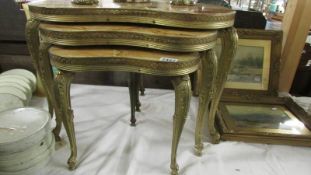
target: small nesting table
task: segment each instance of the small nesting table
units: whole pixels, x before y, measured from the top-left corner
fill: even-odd
[[[185,120],[188,112],[191,93],[189,73],[196,71],[198,67],[200,59],[199,53],[188,53],[164,52],[153,50],[128,47],[123,48],[117,47],[79,47],[69,48],[52,46],[49,50],[50,60],[53,66],[54,66],[60,70],[55,79],[55,84],[57,88],[55,90],[56,99],[58,99],[58,106],[56,106],[61,112],[63,122],[68,135],[71,147],[71,155],[68,162],[70,168],[75,168],[77,153],[73,120],[73,114],[70,99],[70,82],[75,72],[88,71],[124,71],[134,73],[142,73],[154,75],[169,76],[173,76],[172,81],[175,91],[175,107],[171,161],[171,166],[172,174],[177,174],[178,170],[178,166],[176,162],[176,155],[178,143]],[[158,61],[164,58],[173,58],[179,60],[175,62],[168,62]],[[131,97],[131,99],[135,99],[135,97]]]
[[[120,46],[132,46],[141,48],[158,50],[153,52],[159,54],[163,51],[173,54],[199,54],[203,72],[199,98],[199,105],[195,138],[195,151],[200,155],[203,148],[202,139],[203,118],[208,116],[208,126],[213,143],[217,143],[220,137],[215,125],[215,115],[226,78],[236,48],[237,36],[233,25],[235,12],[225,8],[211,5],[199,4],[190,6],[172,5],[167,1],[158,0],[144,3],[120,3],[109,0],[101,1],[95,5],[73,5],[70,0],[45,0],[29,3],[29,10],[32,18],[27,22],[26,35],[33,62],[47,94],[51,114],[55,110],[57,125],[53,132],[58,140],[62,120],[72,121],[73,115],[64,116],[62,111],[65,109],[59,106],[60,100],[55,91],[66,92],[60,88],[68,88],[64,86],[55,88],[54,78],[51,69],[51,63],[60,68],[63,76],[70,75],[69,71],[78,71],[89,70],[86,65],[91,62],[84,62],[82,67],[74,64],[78,62],[68,61],[66,54],[71,49],[71,53],[82,54],[83,49],[95,49],[99,47],[108,46],[114,51]],[[177,174],[176,152],[185,117],[183,120],[174,120],[174,130],[171,163],[172,174]],[[70,168],[75,168],[76,151],[73,127],[65,127],[70,140],[72,153],[69,162]],[[222,50],[220,58],[216,57],[213,49],[218,37],[222,40]],[[138,68],[122,70],[138,73],[145,73],[156,74],[161,68],[154,65],[153,70],[159,70],[151,72],[142,71]],[[156,57],[161,64],[166,60],[169,65],[175,58],[163,59]],[[190,71],[182,70],[178,75],[187,75]],[[126,61],[121,64],[129,69],[130,63]],[[176,93],[176,101],[182,100]],[[187,110],[183,110],[182,116],[186,116]],[[60,77],[56,82],[61,84],[62,80]],[[67,107],[69,114],[72,109]],[[177,76],[176,72],[169,74]],[[181,80],[189,81],[185,77]],[[72,59],[77,56],[73,54]],[[98,53],[104,50],[99,49]],[[135,64],[142,64],[140,61]],[[198,67],[194,66],[193,71]],[[138,49],[133,51],[138,53]],[[121,70],[120,66],[117,70]],[[133,55],[138,55],[132,52]]]

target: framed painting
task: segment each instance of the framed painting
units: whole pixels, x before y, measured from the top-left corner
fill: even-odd
[[[247,29],[238,29],[239,38],[237,51],[232,63],[231,69],[228,76],[223,96],[231,95],[232,96],[241,96],[249,94],[256,95],[264,95],[273,96],[277,95],[279,74],[280,59],[282,39],[282,31],[263,30]]]
[[[275,98],[272,97],[268,98],[259,98],[254,101],[245,100],[239,101],[222,101],[220,105],[217,117],[222,139],[225,140],[230,140],[252,142],[272,144],[282,144],[302,146],[311,146],[310,116],[305,111],[289,98]]]
[[[240,39],[238,43],[238,47],[235,58],[234,58],[230,72],[229,72],[225,88],[237,89],[260,90],[268,90],[269,80],[270,60],[271,60],[270,56],[271,50],[271,40],[258,40],[244,39]]]

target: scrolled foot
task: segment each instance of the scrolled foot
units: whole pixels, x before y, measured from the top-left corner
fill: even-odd
[[[178,175],[179,168],[177,164],[173,165],[170,166],[171,170],[171,175]]]
[[[201,156],[202,155],[203,145],[202,143],[195,145],[195,155],[197,156]]]
[[[76,167],[76,157],[72,156],[71,156],[68,161],[67,163],[70,170],[74,170]]]
[[[218,133],[212,133],[211,135],[210,133],[211,143],[216,144],[218,144],[220,141],[220,134]]]
[[[135,117],[132,117],[131,120],[131,124],[129,124],[133,127],[137,126],[136,125],[136,121]]]
[[[61,122],[57,122],[56,126],[53,130],[52,132],[53,132],[55,139],[57,142],[60,141],[61,141],[60,133],[61,129]]]
[[[143,96],[145,95],[145,89],[140,89],[140,95]]]
[[[55,130],[54,128],[53,133],[54,137],[56,142],[58,142],[62,140],[60,136],[59,137],[59,132],[55,131]]]

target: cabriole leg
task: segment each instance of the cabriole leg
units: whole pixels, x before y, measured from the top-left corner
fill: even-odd
[[[199,66],[196,72],[193,73],[193,79],[192,90],[193,96],[194,96],[198,97],[200,92],[200,88],[202,83],[202,61],[200,65],[199,63]]]
[[[32,60],[33,65],[39,76],[40,76],[39,67],[39,34],[38,29],[40,22],[34,19],[31,19],[27,21],[26,25],[25,34],[27,42],[28,49],[30,53]]]
[[[188,75],[184,75],[186,76],[175,77],[172,81],[175,91],[175,112],[173,118],[173,137],[172,141],[171,160],[171,166],[170,164],[171,171],[171,175],[177,175],[178,173],[178,165],[176,161],[176,156],[178,145],[180,138],[188,112],[190,103],[191,93],[191,88],[190,79]]]
[[[70,157],[67,162],[70,170],[74,169],[76,165],[77,154],[77,150],[75,134],[74,127],[73,119],[74,117],[73,112],[71,107],[70,94],[70,87],[71,81],[74,75],[74,73],[60,70],[55,79],[55,92],[58,102],[58,108],[59,108],[62,115],[62,119],[65,129],[67,133],[70,145],[71,153]]]
[[[208,117],[208,127],[212,143],[219,143],[220,139],[220,135],[215,126],[215,119],[218,106],[227,78],[227,75],[230,70],[231,64],[236,51],[238,36],[235,28],[227,28],[229,29],[220,30],[220,32],[219,33],[222,45],[222,50],[218,63],[218,67],[216,79],[215,95],[212,101],[211,106]]]
[[[28,49],[30,53],[32,60],[33,65],[36,71],[38,76],[37,76],[42,82],[42,74],[40,70],[40,66],[39,61],[40,60],[39,51],[40,42],[39,37],[39,32],[38,28],[41,22],[32,18],[31,19],[27,21],[26,25],[25,34],[27,42]],[[52,118],[53,116],[53,110],[52,99],[48,96],[45,88],[44,88],[46,96],[47,96],[49,108],[49,112],[51,116]]]
[[[41,73],[41,77],[42,85],[45,90],[49,105],[49,110],[51,110],[53,116],[53,110],[51,109],[54,109],[56,116],[56,126],[54,130],[53,131],[56,140],[59,141],[60,140],[60,136],[59,136],[61,128],[61,118],[59,110],[59,108],[57,108],[57,102],[55,98],[54,88],[54,77],[51,64],[50,65],[49,53],[48,51],[51,45],[52,44],[41,42],[39,48],[39,58],[40,58],[38,62],[39,66],[39,72]]]
[[[52,100],[49,98],[47,98],[48,105],[48,109],[51,116],[52,118],[54,111],[54,109],[52,104]]]
[[[202,137],[202,133],[204,126],[204,118],[207,117],[207,116],[209,109],[208,110],[211,101],[213,97],[213,94],[216,77],[217,71],[217,58],[215,53],[213,49],[207,51],[202,53],[202,70],[201,74],[202,78],[202,82],[200,83],[199,104],[198,114],[197,116],[195,132],[195,150],[196,154],[200,156],[202,152],[203,148]]]
[[[131,126],[136,126],[136,123],[135,112],[138,108],[139,111],[139,106],[137,106],[139,102],[138,97],[138,92],[137,77],[136,73],[130,73],[129,82],[130,101],[131,111],[131,116],[130,123],[131,121]]]

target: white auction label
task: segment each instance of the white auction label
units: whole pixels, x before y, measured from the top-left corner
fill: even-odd
[[[160,60],[160,61],[165,62],[178,62],[178,59],[165,57],[161,57]]]

